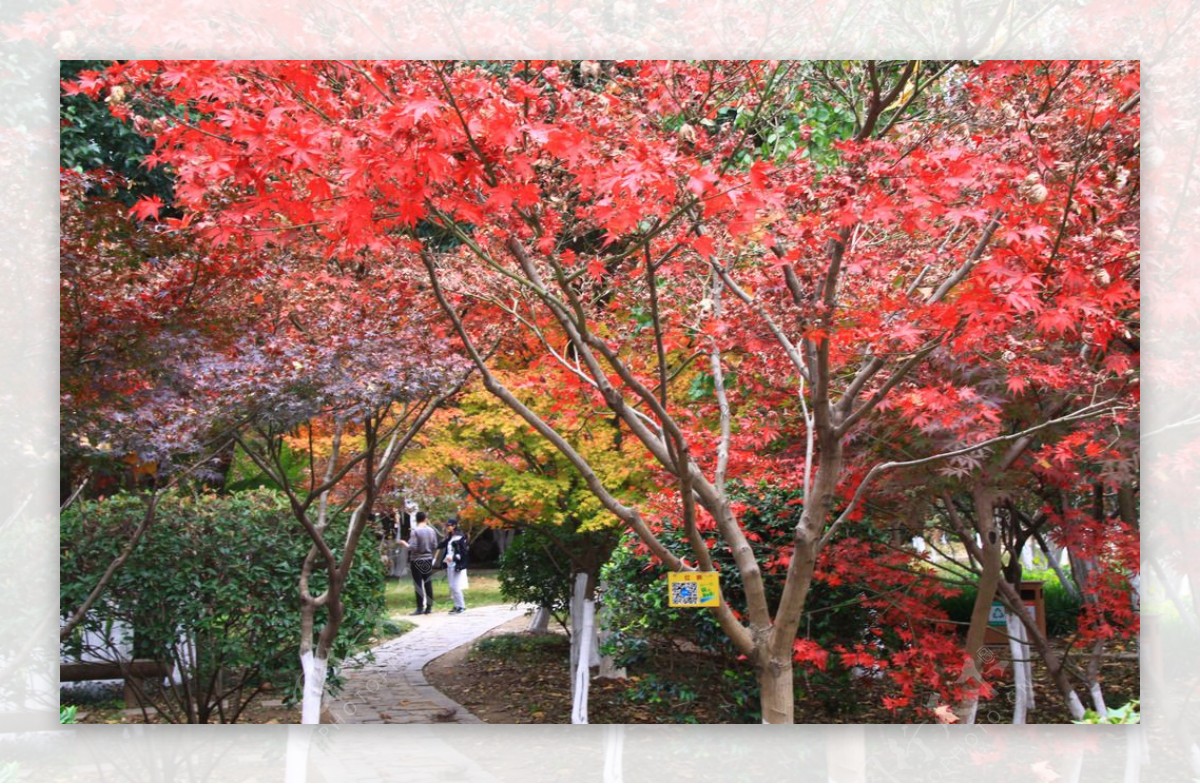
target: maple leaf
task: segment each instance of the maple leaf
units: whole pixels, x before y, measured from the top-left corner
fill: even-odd
[[[1123,375],[1132,368],[1132,363],[1130,355],[1118,352],[1111,352],[1105,356],[1103,363],[1104,367],[1111,372],[1118,375]]]
[[[546,134],[545,149],[551,153],[566,160],[570,163],[575,163],[581,160],[587,153],[587,140],[583,133],[575,129],[556,127]]]
[[[704,258],[708,259],[712,258],[715,253],[715,244],[713,238],[705,235],[693,238],[690,243],[693,249]]]
[[[160,212],[164,205],[162,199],[156,195],[140,198],[129,210],[130,215],[141,220],[157,219]]]
[[[1070,313],[1063,309],[1051,308],[1044,311],[1037,319],[1037,327],[1041,332],[1049,334],[1066,334],[1073,333],[1077,327],[1075,321]]]
[[[939,704],[934,710],[934,714],[939,723],[945,724],[958,723],[959,718],[950,706],[945,704]]]
[[[405,116],[410,117],[414,125],[418,124],[424,118],[430,116],[436,117],[440,112],[443,106],[442,102],[434,98],[422,97],[420,98],[413,98],[406,102],[401,112]]]
[[[709,167],[701,166],[693,170],[689,176],[687,187],[691,192],[698,196],[703,195],[717,180],[717,176]]]
[[[800,663],[813,665],[822,671],[826,670],[829,654],[821,646],[809,639],[796,639],[793,644],[793,660]]]

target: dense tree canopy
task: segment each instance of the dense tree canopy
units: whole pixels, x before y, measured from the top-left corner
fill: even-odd
[[[744,610],[722,603],[715,617],[759,675],[766,721],[790,721],[792,672],[797,630],[821,555],[862,512],[865,498],[893,505],[933,473],[925,500],[954,518],[981,576],[979,610],[1005,585],[995,509],[1014,497],[1035,515],[1048,488],[1111,498],[1134,488],[1138,326],[1138,72],[1136,64],[1101,62],[379,62],[146,62],[119,63],[71,88],[105,101],[155,142],[146,164],[171,167],[180,216],[162,223],[236,259],[311,259],[275,274],[273,286],[296,292],[319,288],[331,268],[384,295],[394,288],[419,312],[418,331],[456,342],[494,393],[569,462],[602,505],[636,532],[653,555],[672,568],[713,570],[720,561],[733,562],[745,588]],[[800,491],[790,542],[757,555],[728,484],[782,483]],[[632,493],[601,474],[577,433],[599,411],[656,466],[657,494]],[[943,674],[960,688],[944,698],[968,702],[985,683],[976,666],[982,628],[973,621],[965,658]],[[1087,517],[1108,542],[1108,508],[1129,516],[1130,505],[1100,504]],[[150,222],[162,216],[162,201],[151,195],[133,204],[132,213]],[[1072,516],[1061,503],[1047,514],[1069,542]],[[765,590],[767,566],[784,570],[778,599]],[[665,526],[683,530],[684,551],[656,535]],[[519,376],[504,371],[512,354],[530,357]],[[329,338],[340,331],[340,317],[323,308]],[[968,499],[970,516],[957,515],[955,499]],[[1133,567],[1126,547],[1117,570]]]

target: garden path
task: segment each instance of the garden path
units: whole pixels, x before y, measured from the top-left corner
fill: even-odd
[[[482,723],[460,705],[434,689],[424,677],[423,668],[430,661],[525,613],[527,608],[521,606],[498,605],[467,609],[465,613],[454,615],[444,612],[411,617],[417,628],[374,648],[375,661],[348,663],[343,672],[346,682],[338,696],[329,701],[322,716],[322,723],[359,724],[413,723]]]

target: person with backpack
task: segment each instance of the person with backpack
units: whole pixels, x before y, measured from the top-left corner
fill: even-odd
[[[454,607],[449,613],[459,614],[465,611],[464,590],[467,586],[467,569],[469,557],[469,540],[462,531],[457,518],[450,518],[447,522],[447,535],[438,545],[438,549],[443,551],[443,565],[446,569],[449,590]]]

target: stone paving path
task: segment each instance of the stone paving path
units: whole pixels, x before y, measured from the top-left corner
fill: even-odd
[[[500,605],[468,609],[464,614],[452,615],[445,611],[436,611],[430,615],[414,616],[407,618],[417,624],[416,629],[374,648],[375,662],[348,664],[343,671],[346,682],[338,696],[327,704],[321,721],[348,724],[425,723],[482,723],[460,705],[434,689],[425,679],[422,669],[430,661],[525,613],[527,608]]]

